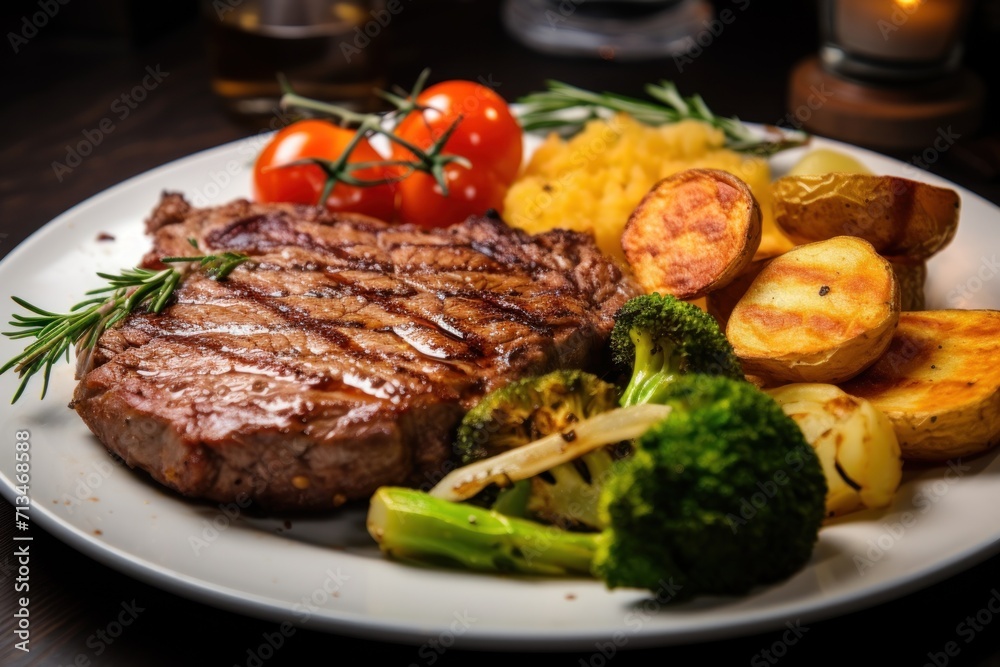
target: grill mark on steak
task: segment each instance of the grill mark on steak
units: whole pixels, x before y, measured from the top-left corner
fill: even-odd
[[[381,484],[426,486],[451,465],[451,437],[463,413],[489,391],[521,377],[563,367],[588,367],[606,342],[617,309],[639,290],[596,246],[590,236],[560,230],[531,237],[493,218],[475,218],[445,229],[428,230],[294,205],[260,205],[240,200],[217,208],[197,209],[169,193],[147,223],[154,242],[142,265],[155,268],[163,256],[193,254],[187,239],[195,239],[201,252],[239,251],[254,257],[220,283],[195,270],[185,276],[171,304],[160,314],[134,313],[100,337],[91,369],[83,368],[72,405],[107,448],[181,494],[225,503],[246,494],[266,509],[321,510],[370,495]]]
[[[324,276],[339,284],[335,287],[303,293],[303,296],[321,297],[354,297],[362,299],[367,304],[378,308],[387,313],[403,318],[409,323],[434,330],[440,335],[464,346],[464,352],[452,352],[455,359],[472,360],[483,355],[481,347],[482,339],[477,343],[477,336],[471,332],[463,331],[457,322],[442,323],[440,319],[429,318],[409,307],[406,300],[396,300],[400,297],[414,297],[428,291],[419,284],[412,284],[403,279],[393,279],[392,287],[366,288],[358,282],[367,279],[378,280],[385,277],[374,274],[352,276],[354,280],[348,280],[342,272],[326,271]],[[439,300],[456,296],[456,294],[438,292],[433,295]],[[348,326],[361,327],[365,324],[351,321]]]
[[[418,373],[401,365],[402,355],[387,354],[384,350],[367,350],[341,331],[340,324],[334,325],[327,321],[312,316],[269,295],[263,294],[251,287],[239,284],[229,279],[225,284],[237,294],[253,301],[287,322],[289,328],[299,327],[318,333],[332,343],[340,350],[357,360],[373,364],[378,361],[388,361],[393,364],[393,371],[407,376],[418,384],[430,384],[430,379],[427,374]]]
[[[464,360],[474,360],[483,356],[482,341],[470,332],[466,332],[459,328],[456,323],[450,322],[445,326],[440,319],[429,318],[414,312],[405,304],[391,301],[379,295],[372,295],[371,303],[376,304],[388,313],[404,317],[415,327],[421,327],[432,330],[452,342],[462,344],[463,352],[452,353],[452,358]],[[415,346],[411,341],[400,334],[396,329],[392,329],[393,333],[415,350],[427,356],[424,352]]]
[[[249,255],[259,255],[278,248],[291,246],[320,252],[331,255],[348,263],[351,269],[381,272],[391,271],[392,267],[354,256],[347,251],[350,246],[332,246],[304,230],[295,229],[287,215],[282,212],[255,215],[238,220],[221,229],[214,230],[205,238],[209,246],[217,250],[236,250]]]

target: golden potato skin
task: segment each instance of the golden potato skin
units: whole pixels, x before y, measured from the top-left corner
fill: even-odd
[[[638,284],[648,293],[666,293],[685,300],[695,299],[728,282],[751,261],[761,241],[762,226],[760,206],[746,183],[729,172],[713,169],[689,169],[659,181],[641,201],[630,217],[622,235],[622,248]]]
[[[813,242],[841,235],[857,236],[869,241],[882,255],[922,259],[928,258],[945,247],[954,237],[959,220],[960,199],[957,191],[903,178],[867,174],[829,173],[828,174],[787,176],[776,180],[772,185],[775,219],[782,231],[795,243]]]
[[[818,454],[828,485],[826,508],[828,517],[836,517],[866,508],[882,508],[890,504],[901,481],[903,462],[897,436],[889,419],[869,402],[849,395],[835,385],[819,383],[793,383],[765,391],[781,405],[783,411],[798,424],[806,439]]]
[[[940,461],[975,454],[988,450],[1000,442],[1000,310],[938,310],[902,313],[890,346],[873,366],[840,387],[849,394],[867,400],[887,415],[896,430],[904,460]]]
[[[890,257],[889,259],[900,287],[902,311],[920,311],[925,309],[925,287],[927,275],[927,266],[925,261]]]
[[[855,237],[836,237],[829,240],[799,246],[773,259],[759,274],[733,309],[726,327],[726,333],[747,374],[761,376],[769,385],[793,382],[819,382],[836,384],[852,377],[874,362],[889,344],[899,316],[900,298],[898,284],[889,262],[875,252],[870,243]]]

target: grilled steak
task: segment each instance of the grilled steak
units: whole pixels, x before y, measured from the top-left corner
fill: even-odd
[[[476,218],[449,228],[434,230],[389,225],[363,216],[336,215],[294,205],[260,205],[240,200],[218,208],[194,209],[177,194],[166,194],[146,224],[155,241],[143,264],[156,268],[161,257],[233,250],[253,257],[220,283],[192,270],[177,289],[174,302],[160,314],[136,312],[101,337],[93,355],[82,364],[72,406],[104,444],[124,460],[184,495],[219,501],[252,499],[267,510],[321,510],[370,495],[381,484],[429,487],[449,469],[453,431],[463,414],[485,393],[513,379],[562,367],[588,367],[607,340],[615,311],[637,290],[587,235],[561,230],[530,237],[493,217]]]

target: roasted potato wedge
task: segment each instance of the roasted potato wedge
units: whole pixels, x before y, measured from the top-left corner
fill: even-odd
[[[640,202],[630,217],[622,235],[622,248],[638,284],[648,293],[656,292],[665,293],[687,300],[696,299],[725,284],[734,277],[752,260],[761,240],[761,209],[747,184],[729,172],[712,169],[689,169],[658,182]]]
[[[788,176],[776,180],[772,185],[775,219],[779,227],[795,243],[815,242],[841,235],[857,236],[869,241],[879,254],[925,260],[945,247],[954,237],[959,219],[960,199],[957,191],[899,177],[843,173],[829,174]]]
[[[1000,442],[1000,310],[938,310],[902,313],[889,348],[870,368],[840,387],[850,395],[867,400],[887,415],[896,431],[904,459],[938,461],[984,452]]]
[[[773,259],[759,274],[731,312],[725,332],[748,374],[761,376],[771,385],[792,382],[813,382],[836,383],[849,379],[874,362],[889,344],[899,316],[900,298],[898,284],[889,262],[874,251],[871,244],[859,238],[843,236],[797,247]]]
[[[912,260],[897,258],[889,258],[892,267],[900,287],[901,299],[901,311],[920,311],[925,309],[925,286],[927,275],[927,266],[924,260]]]
[[[828,516],[835,517],[866,508],[882,508],[890,504],[901,481],[903,463],[899,444],[891,421],[869,402],[849,395],[835,385],[819,383],[796,383],[766,390],[781,406],[784,412],[797,422],[806,439],[815,450],[821,462],[828,484],[826,507]]]

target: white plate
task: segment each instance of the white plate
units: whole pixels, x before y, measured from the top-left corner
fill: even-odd
[[[325,631],[418,644],[435,638],[442,645],[516,650],[593,648],[596,642],[612,640],[636,647],[696,641],[775,629],[791,620],[814,621],[887,600],[939,580],[1000,549],[1000,514],[992,510],[1000,501],[1000,464],[993,453],[955,468],[942,467],[908,475],[890,512],[861,514],[823,528],[811,563],[789,581],[737,600],[702,600],[680,606],[658,604],[639,591],[606,591],[600,583],[586,580],[526,579],[412,568],[382,559],[364,529],[362,511],[346,512],[333,519],[293,519],[291,523],[245,516],[239,508],[185,502],[110,458],[67,403],[75,384],[69,364],[56,368],[47,399],[38,401],[39,384],[34,381],[17,405],[4,407],[0,421],[2,492],[13,501],[14,432],[31,431],[31,520],[78,550],[126,574],[171,591],[228,610]],[[179,190],[198,205],[248,195],[249,166],[262,141],[261,137],[202,152],[131,179],[69,210],[36,233],[0,263],[0,281],[5,291],[58,311],[68,307],[101,281],[93,274],[134,265],[147,248],[142,222],[164,189]],[[962,219],[955,242],[929,263],[928,307],[999,308],[1000,290],[996,254],[1000,254],[1000,210],[978,196],[934,176],[876,154],[818,139],[815,146],[832,146],[855,155],[876,172],[915,178],[957,189],[962,197]],[[9,373],[0,378],[0,405],[14,393],[17,378]],[[0,359],[9,359],[22,348],[18,341],[0,340]],[[774,161],[778,174],[799,155],[790,151]],[[0,304],[0,321],[7,322],[15,305],[5,297]],[[115,242],[97,241],[101,231],[115,235]]]

